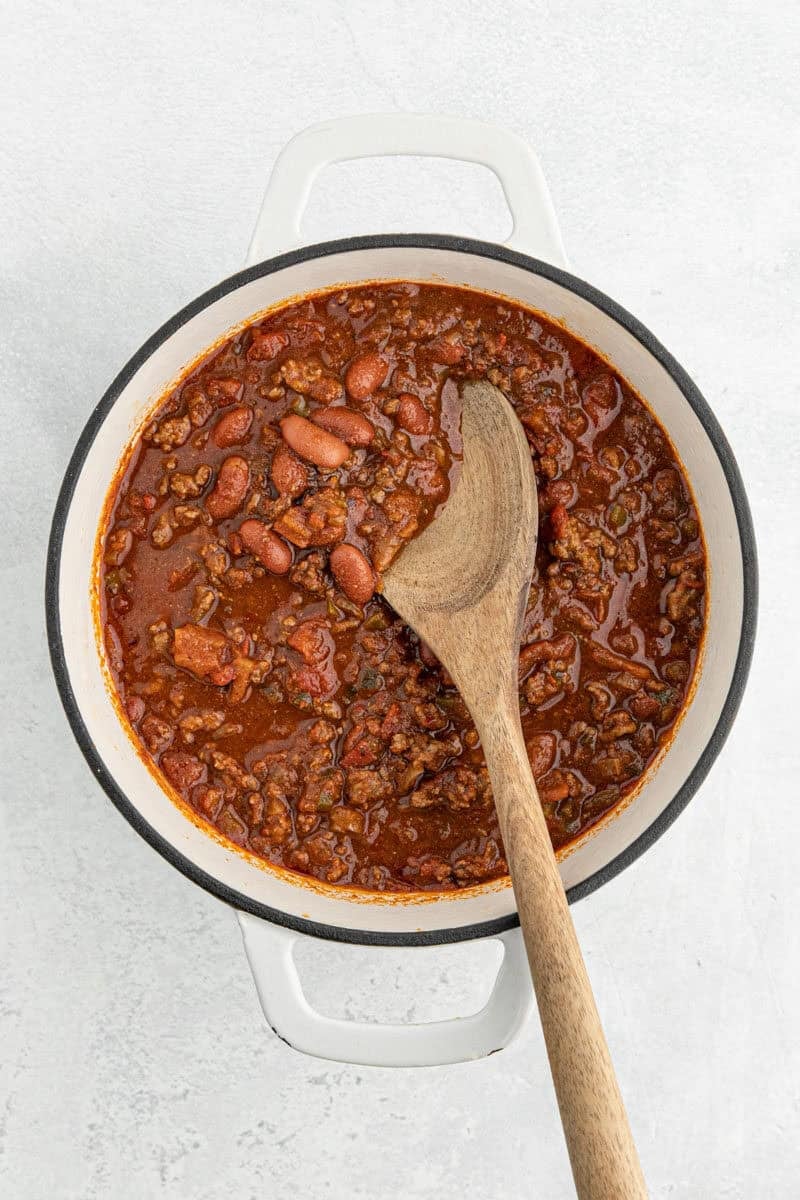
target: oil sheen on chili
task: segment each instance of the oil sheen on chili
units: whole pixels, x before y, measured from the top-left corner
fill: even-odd
[[[316,294],[275,311],[219,347],[168,394],[136,442],[111,494],[102,538],[101,609],[111,673],[136,736],[159,771],[200,818],[229,840],[274,864],[332,883],[383,891],[456,889],[501,876],[507,871],[481,746],[464,704],[433,656],[380,598],[380,573],[446,500],[459,456],[459,380],[486,377],[507,394],[526,430],[539,487],[540,537],[520,656],[519,687],[524,732],[553,843],[562,848],[621,801],[668,738],[690,687],[704,625],[705,557],[698,516],[675,450],[647,407],[598,354],[540,315],[477,291],[397,282]]]

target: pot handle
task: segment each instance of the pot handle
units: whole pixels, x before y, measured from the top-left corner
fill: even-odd
[[[500,181],[513,221],[513,230],[505,244],[556,265],[566,267],[566,257],[549,190],[536,155],[524,139],[509,130],[482,122],[451,116],[399,113],[361,115],[325,121],[302,130],[285,145],[273,167],[246,260],[249,266],[301,245],[300,222],[318,172],[331,163],[369,157],[398,156],[428,156],[472,162],[489,168]]]
[[[375,1024],[328,1017],[314,1011],[304,994],[294,959],[294,946],[300,935],[240,911],[238,915],[246,952],[266,1019],[275,1033],[292,1048],[312,1056],[352,1064],[387,1067],[435,1066],[475,1060],[501,1049],[512,1040],[527,1017],[533,998],[526,955],[519,928],[497,935],[504,947],[504,956],[491,994],[483,1009],[470,1016],[419,1024]]]

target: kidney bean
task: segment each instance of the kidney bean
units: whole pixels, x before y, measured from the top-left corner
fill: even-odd
[[[252,340],[247,352],[247,361],[266,361],[274,358],[289,345],[289,338],[287,334],[282,332],[268,332],[257,328],[252,331]]]
[[[319,410],[313,413],[311,417],[312,422],[331,433],[336,435],[351,446],[366,447],[371,443],[375,435],[375,430],[372,424],[365,416],[346,407],[339,406],[325,410]]]
[[[388,371],[388,365],[383,357],[375,352],[367,352],[353,359],[346,371],[345,378],[345,387],[348,393],[353,399],[360,400],[365,399],[377,390],[385,381]]]
[[[132,724],[136,724],[143,718],[145,711],[145,703],[142,698],[134,695],[127,700],[126,705],[128,716]]]
[[[560,541],[566,538],[569,528],[569,514],[564,504],[558,501],[550,512],[549,516],[553,537],[556,541]]]
[[[215,484],[205,501],[205,507],[212,519],[217,520],[231,517],[238,511],[246,496],[250,481],[249,465],[243,457],[231,456],[224,460],[219,470]]]
[[[309,486],[309,470],[305,463],[301,462],[287,444],[281,443],[275,451],[270,468],[270,478],[280,495],[284,495],[295,498],[301,495]]]
[[[160,766],[170,781],[181,791],[186,791],[197,784],[205,782],[207,771],[206,765],[193,755],[181,750],[170,750],[161,755]]]
[[[244,548],[256,557],[267,570],[274,574],[285,575],[292,565],[293,558],[291,548],[261,520],[249,519],[243,522],[238,531]]]
[[[423,435],[431,432],[433,424],[432,416],[417,397],[409,393],[403,393],[398,398],[398,406],[396,414],[396,422],[403,429],[413,435]]]
[[[368,560],[358,548],[350,544],[342,543],[334,548],[330,555],[329,561],[331,570],[337,582],[350,600],[361,606],[366,604],[374,594],[376,585],[375,574]]]
[[[217,422],[212,433],[212,439],[219,448],[226,448],[245,441],[252,425],[253,417],[253,410],[248,407],[236,407],[223,415]]]
[[[340,466],[350,454],[350,448],[344,441],[302,417],[291,413],[280,421],[281,431],[286,442],[300,457],[324,469],[331,470]]]
[[[570,797],[569,772],[554,769],[538,781],[538,788],[540,800],[544,805],[556,806]]]

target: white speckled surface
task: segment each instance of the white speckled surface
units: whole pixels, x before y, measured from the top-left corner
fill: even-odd
[[[42,558],[55,490],[87,414],[122,363],[173,310],[241,264],[270,163],[292,131],[328,115],[394,108],[449,111],[510,124],[539,148],[574,268],[643,318],[694,376],[728,431],[751,494],[762,559],[762,623],[751,684],[735,731],[699,797],[646,858],[575,911],[654,1198],[789,1199],[798,1196],[800,1106],[798,874],[797,621],[791,596],[800,586],[797,366],[798,8],[787,0],[717,6],[571,3],[524,6],[494,0],[443,7],[425,2],[178,4],[39,1],[8,8],[0,53],[2,503],[3,689],[0,892],[0,1193],[21,1200],[325,1198],[456,1195],[566,1199],[572,1192],[538,1031],[533,1024],[511,1050],[477,1065],[408,1073],[337,1067],[296,1056],[265,1029],[232,913],[180,877],[134,835],[97,788],[72,741],[51,682],[42,626]],[[500,237],[504,218],[495,186],[476,169],[410,162],[342,166],[325,175],[309,209],[309,237],[415,227]],[[477,1005],[495,959],[490,945],[412,952],[345,950],[313,943],[301,955],[310,994],[333,1012],[420,1018]]]

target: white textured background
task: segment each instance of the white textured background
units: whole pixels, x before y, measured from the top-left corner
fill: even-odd
[[[102,390],[148,334],[192,297],[241,265],[270,164],[292,131],[327,116],[370,110],[437,110],[506,122],[540,150],[574,268],[649,324],[695,378],[729,433],[749,489],[760,540],[763,601],[756,665],[737,726],[711,776],[680,821],[646,857],[575,911],[653,1196],[670,1200],[793,1200],[800,1192],[798,674],[800,459],[798,384],[798,7],[793,1],[597,3],[280,2],[7,0],[0,24],[0,191],[2,490],[2,823],[0,843],[0,1193],[12,1200],[95,1200],[401,1197],[568,1198],[572,1193],[540,1039],[533,1023],[512,1049],[478,1065],[406,1073],[330,1066],[293,1054],[264,1028],[232,913],[184,880],[133,834],[98,790],[73,743],[52,686],[42,624],[42,558],[54,496],[73,444]],[[502,236],[505,219],[496,187],[476,168],[373,162],[327,172],[309,210],[309,238],[402,227]],[[439,951],[345,951],[314,943],[302,955],[308,990],[329,1012],[426,1017],[463,1009],[489,987],[489,946]]]

